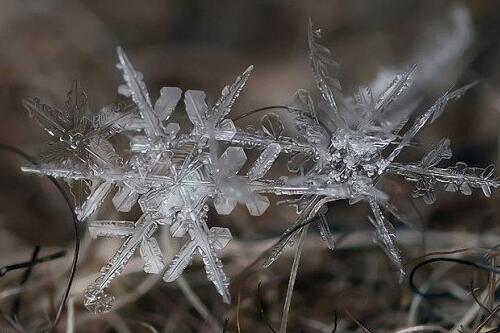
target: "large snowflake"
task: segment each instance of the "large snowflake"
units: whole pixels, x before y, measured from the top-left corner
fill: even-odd
[[[190,264],[194,255],[201,257],[209,280],[213,283],[225,302],[230,302],[229,283],[218,254],[232,238],[228,228],[208,227],[207,213],[211,205],[221,215],[230,214],[238,203],[247,206],[250,215],[262,215],[271,203],[265,194],[293,197],[285,202],[297,206],[297,219],[276,244],[265,265],[271,265],[286,246],[296,238],[301,226],[317,219],[320,233],[329,248],[334,249],[333,237],[326,216],[327,202],[347,199],[352,204],[362,200],[368,202],[373,215],[367,218],[376,229],[376,238],[402,275],[401,256],[396,244],[392,226],[384,216],[383,210],[399,216],[386,193],[376,186],[383,175],[393,174],[416,184],[414,196],[423,198],[427,204],[435,201],[435,183],[442,183],[446,191],[460,191],[466,195],[471,194],[471,188],[481,188],[487,197],[500,183],[493,177],[493,168],[473,168],[461,163],[448,167],[437,166],[451,156],[449,139],[443,139],[417,163],[396,162],[400,152],[410,145],[423,126],[436,120],[442,113],[448,101],[460,97],[472,84],[444,94],[430,107],[414,117],[416,107],[400,102],[400,98],[410,86],[415,66],[396,76],[391,84],[378,96],[374,97],[369,87],[360,87],[350,96],[344,95],[334,74],[339,66],[330,56],[329,50],[318,43],[319,31],[315,31],[311,24],[309,31],[310,60],[320,99],[315,102],[308,92],[299,89],[286,112],[296,127],[287,136],[284,126],[276,114],[268,113],[261,118],[261,126],[259,130],[240,129],[227,117],[250,75],[251,66],[231,85],[224,87],[220,98],[211,108],[205,103],[205,92],[193,90],[184,91],[185,112],[192,124],[179,124],[170,120],[183,94],[179,88],[165,87],[160,90],[160,97],[152,103],[141,73],[136,71],[122,49],[117,50],[119,61],[117,66],[123,73],[124,84],[118,88],[119,93],[132,99],[133,103],[110,105],[94,113],[88,109],[86,96],[75,83],[68,95],[68,100],[62,110],[43,104],[37,99],[24,101],[24,106],[53,138],[41,156],[39,166],[24,166],[23,170],[34,174],[55,176],[67,180],[76,196],[77,212],[81,221],[87,220],[111,192],[115,191],[112,200],[117,211],[128,212],[138,203],[143,213],[137,221],[94,220],[87,222],[91,237],[115,237],[124,239],[122,244],[85,292],[85,306],[97,312],[109,311],[114,298],[104,291],[120,273],[138,248],[144,263],[144,272],[154,274],[162,273],[165,281],[175,281]],[[183,239],[183,245],[170,263],[166,264],[154,233],[161,227],[168,227],[172,237]],[[276,179],[263,178],[280,155],[288,157],[288,173]],[[125,152],[117,152],[109,140],[116,135],[123,135],[129,139],[129,149]],[[244,175],[240,171],[247,162],[245,150],[258,150],[259,156]],[[228,147],[219,155],[220,146]]]

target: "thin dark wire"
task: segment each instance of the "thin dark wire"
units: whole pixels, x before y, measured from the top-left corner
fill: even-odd
[[[481,270],[497,274],[500,274],[500,269],[495,267],[462,259],[441,257],[437,257],[422,261],[413,268],[409,276],[409,283],[412,290],[417,294],[427,299],[441,297],[446,295],[446,293],[427,293],[421,292],[415,284],[414,279],[415,274],[418,270],[424,266],[434,262],[451,262],[473,267]]]
[[[54,331],[59,321],[68,298],[74,278],[76,270],[78,259],[80,244],[80,238],[78,228],[78,219],[74,211],[73,206],[69,197],[66,192],[60,184],[55,178],[51,176],[46,177],[51,181],[61,194],[66,202],[68,207],[70,210],[72,217],[74,229],[74,235],[75,239],[74,252],[70,274],[66,288],[61,301],[58,308],[54,321],[51,328],[51,332],[55,332]],[[15,147],[10,146],[6,145],[0,144],[0,150],[10,151],[22,157],[34,165],[38,165],[37,161],[35,160],[27,154]]]
[[[27,268],[22,277],[20,282],[20,286],[24,286],[28,280],[32,272],[39,253],[40,251],[40,246],[36,245],[33,251],[31,259]],[[19,294],[16,298],[12,306],[11,313],[12,318],[16,318],[16,316],[19,311],[19,310],[21,303],[21,295]]]
[[[269,106],[263,107],[256,109],[250,111],[236,117],[231,120],[233,121],[237,121],[254,114],[257,113],[268,110],[273,109],[285,109],[290,111],[291,110],[298,110],[287,106],[277,105],[272,105],[274,106]]]
[[[294,108],[287,106],[279,105],[276,105],[272,106],[268,106],[255,109],[247,112],[243,114],[231,119],[232,121],[236,121],[240,120],[249,116],[260,112],[269,110],[274,109],[281,109],[291,111],[303,111],[300,109]],[[315,119],[327,130],[328,126],[318,118]]]
[[[3,276],[9,272],[15,270],[30,267],[28,266],[33,265],[35,266],[41,263],[54,260],[62,257],[66,255],[66,251],[62,250],[49,255],[43,256],[38,258],[33,262],[29,261],[13,264],[0,267],[0,277]]]
[[[319,221],[319,218],[315,217],[298,224],[287,231],[285,231],[280,238],[277,243],[279,243],[284,240],[286,239],[296,232],[300,230],[311,223]]]
[[[258,108],[245,113],[236,117],[231,120],[233,121],[237,121],[254,114],[260,112],[272,109],[283,109],[295,111],[298,111],[298,109],[292,108],[288,106],[278,105],[272,105],[274,106],[270,106]],[[281,241],[288,237],[297,231],[301,229],[310,223],[314,222],[318,219],[313,218],[296,226],[281,236],[280,240],[278,241]]]
[[[259,302],[260,312],[261,317],[264,321],[268,328],[274,333],[276,333],[275,329],[273,328],[264,312],[264,304],[261,295],[261,286],[262,282],[260,281],[258,285],[257,292],[257,297]]]
[[[337,311],[334,311],[334,326],[331,332],[332,333],[336,333],[337,329],[337,325],[338,327],[337,323],[338,319],[337,315]]]
[[[274,109],[284,109],[290,111],[301,111],[298,109],[287,106],[279,105],[272,105],[274,106],[270,106],[258,108],[245,113],[236,117],[231,120],[233,121],[237,121],[242,119],[248,116],[264,111]],[[281,236],[279,242],[287,238],[294,233],[309,224],[313,222],[316,222],[318,220],[315,218],[313,218],[309,220],[297,225]]]

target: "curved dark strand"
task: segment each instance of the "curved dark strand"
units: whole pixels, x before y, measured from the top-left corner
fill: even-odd
[[[419,290],[414,281],[414,277],[417,271],[424,266],[434,262],[450,262],[473,267],[484,271],[493,273],[500,274],[500,268],[462,259],[441,257],[437,257],[422,261],[413,268],[409,276],[409,284],[412,290],[417,294],[427,299],[434,298],[442,297],[448,294],[446,293],[426,293]]]
[[[54,260],[62,257],[66,255],[66,251],[62,250],[49,255],[44,256],[40,257],[33,261],[29,261],[13,264],[0,267],[0,277],[3,276],[9,272],[15,270],[29,267],[30,266],[35,266],[41,263],[42,263]]]
[[[292,110],[292,111],[296,111],[299,109],[292,108],[287,106],[277,105],[272,105],[274,106],[270,106],[258,108],[247,112],[243,114],[231,119],[233,121],[237,121],[247,117],[254,114],[264,111],[274,109],[285,109],[289,111]]]
[[[270,106],[258,108],[247,112],[243,114],[231,119],[233,122],[236,121],[240,120],[254,114],[264,111],[275,109],[280,109],[290,111],[302,111],[301,109],[293,108],[288,106],[278,105],[273,105],[275,106]],[[324,122],[323,123],[320,119],[316,119],[321,125],[324,129],[328,129]]]
[[[331,332],[332,333],[336,333],[337,329],[338,322],[337,311],[334,311],[334,326]]]
[[[78,219],[76,215],[70,198],[59,182],[52,176],[46,176],[55,186],[63,197],[71,213],[73,222],[75,242],[74,249],[74,254],[70,274],[64,294],[59,306],[51,328],[51,332],[54,332],[62,314],[69,295],[76,271],[80,245],[80,238],[78,228]],[[22,157],[34,165],[39,165],[39,163],[30,156],[17,148],[11,146],[0,144],[0,149],[14,153]]]
[[[258,284],[257,291],[257,299],[258,297],[260,311],[259,312],[262,319],[270,330],[274,333],[277,333],[275,329],[273,328],[266,315],[265,316],[264,305],[261,294],[261,284],[262,284],[261,280]]]
[[[317,215],[315,217],[298,224],[284,232],[276,244],[279,243],[285,239],[289,237],[296,232],[300,230],[306,226],[312,223],[319,221],[319,219]]]
[[[20,282],[20,285],[23,286],[26,284],[32,272],[39,253],[40,251],[40,246],[36,245],[33,251],[30,262],[29,263],[26,270],[23,275]],[[21,296],[19,293],[12,306],[11,313],[12,318],[16,318],[16,316],[19,311],[19,309],[21,305]]]

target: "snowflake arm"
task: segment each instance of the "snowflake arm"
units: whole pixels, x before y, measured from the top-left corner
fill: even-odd
[[[311,20],[310,19],[308,32],[309,52],[311,66],[316,83],[318,88],[321,93],[323,98],[327,103],[330,109],[331,113],[330,115],[334,124],[339,128],[346,128],[347,126],[345,119],[342,116],[339,111],[339,101],[341,98],[341,86],[339,80],[330,76],[329,72],[339,71],[338,70],[340,66],[331,57],[331,52],[325,47],[317,43],[316,39],[320,38],[321,35],[319,30],[314,30],[314,28]]]
[[[411,141],[416,135],[424,126],[428,121],[433,122],[443,113],[445,107],[449,101],[460,97],[470,88],[475,85],[475,83],[471,83],[454,91],[446,93],[442,96],[423,114],[419,117],[417,119],[411,127],[403,136],[399,143],[385,160],[389,163],[392,162],[399,154]]]
[[[145,214],[134,224],[129,221],[94,221],[89,226],[89,230],[92,236],[97,237],[114,237],[125,238],[125,240],[109,261],[101,270],[96,280],[87,287],[84,294],[85,299],[84,303],[87,308],[97,313],[109,311],[111,307],[114,297],[105,293],[105,288],[107,288],[113,279],[120,275],[134,253],[137,247],[141,247],[141,254],[145,263],[144,270],[148,273],[158,273],[162,268],[162,256],[156,241],[151,240],[153,234],[157,227],[156,221],[152,219],[150,215]]]
[[[188,229],[189,239],[174,258],[168,267],[164,275],[164,281],[169,282],[176,280],[182,273],[186,267],[190,265],[192,258],[195,253],[199,254],[204,264],[208,280],[212,282],[225,303],[230,303],[231,298],[228,287],[229,285],[229,280],[224,272],[222,268],[222,263],[218,257],[215,250],[220,250],[225,247],[232,237],[229,229],[225,228],[212,227],[209,230],[202,218],[198,218],[196,221],[184,222]]]
[[[371,209],[374,215],[374,218],[370,217],[368,218],[376,230],[376,239],[380,244],[383,248],[390,259],[400,272],[400,277],[402,280],[404,273],[402,266],[400,250],[395,246],[394,240],[396,236],[394,232],[393,227],[385,218],[375,198],[369,198],[368,201]]]
[[[133,101],[135,102],[143,119],[147,122],[148,126],[146,129],[151,135],[157,137],[162,135],[163,131],[160,125],[160,122],[156,114],[154,113],[152,104],[145,84],[143,81],[143,75],[135,70],[122,48],[118,47],[117,51],[119,62],[117,66],[123,73],[123,77],[126,84],[119,87],[119,92],[126,97],[131,96]]]

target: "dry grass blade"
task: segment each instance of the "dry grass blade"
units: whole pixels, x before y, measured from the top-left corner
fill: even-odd
[[[286,295],[280,327],[280,333],[286,333],[287,328],[288,318],[293,292],[301,256],[302,249],[304,242],[308,229],[308,225],[301,230],[300,237],[297,246],[292,266]]]

